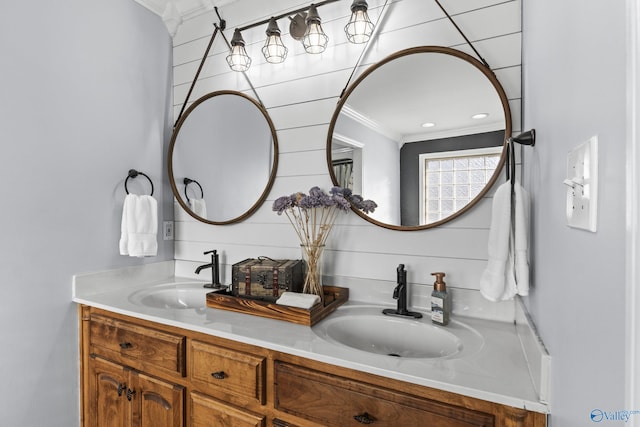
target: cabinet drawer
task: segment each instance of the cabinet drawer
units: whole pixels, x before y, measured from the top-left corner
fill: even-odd
[[[227,427],[265,427],[265,417],[261,415],[257,415],[234,407],[217,400],[193,391],[190,395],[191,415],[191,421],[188,427],[208,427],[212,426]]]
[[[177,373],[185,376],[185,336],[172,334],[104,316],[93,314],[90,321],[90,352],[135,368],[147,370],[157,368],[166,372]]]
[[[266,359],[262,356],[258,356],[193,340],[190,345],[190,371],[192,382],[199,388],[211,394],[229,393],[256,401],[261,404],[265,404],[265,373]]]
[[[275,405],[277,409],[323,425],[344,427],[375,423],[375,426],[390,427],[400,426],[407,427],[421,427],[427,425],[442,427],[490,427],[495,425],[494,415],[470,410],[465,408],[410,396],[402,393],[385,389],[320,372],[281,362],[275,362]]]

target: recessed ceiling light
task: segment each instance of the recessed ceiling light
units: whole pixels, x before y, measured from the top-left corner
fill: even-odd
[[[427,128],[434,127],[435,125],[435,123],[431,122],[426,122],[421,125],[423,128]]]
[[[487,113],[479,113],[474,115],[470,117],[475,120],[479,119],[483,119],[489,116],[489,114]]]

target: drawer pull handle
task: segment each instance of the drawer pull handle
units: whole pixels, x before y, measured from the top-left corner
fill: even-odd
[[[366,412],[365,413],[358,415],[354,416],[354,419],[358,422],[362,424],[373,424],[376,420]]]
[[[124,392],[126,388],[126,384],[124,384],[120,383],[119,385],[118,383],[117,393],[119,397],[121,397],[123,392]]]
[[[128,387],[126,394],[127,400],[130,401],[132,400],[133,395],[135,395],[136,391],[129,388]]]
[[[224,371],[218,371],[220,372],[215,372],[211,373],[211,375],[213,378],[221,380],[226,378],[226,375]]]
[[[128,349],[133,347],[132,343],[128,342],[123,342],[119,344],[122,350],[123,349]]]

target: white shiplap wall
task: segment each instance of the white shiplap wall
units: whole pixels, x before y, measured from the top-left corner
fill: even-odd
[[[288,23],[283,19],[279,24],[290,53],[285,63],[274,66],[265,62],[260,51],[264,41],[264,27],[243,32],[253,64],[247,74],[276,126],[280,152],[277,178],[267,200],[254,215],[238,225],[215,226],[196,222],[176,204],[175,255],[178,275],[192,276],[196,266],[208,260],[203,251],[218,248],[221,258],[224,281],[230,282],[231,265],[246,258],[264,255],[276,258],[300,258],[299,242],[287,219],[271,211],[274,198],[297,191],[306,191],[315,184],[327,190],[331,185],[325,158],[325,148],[329,123],[337,102],[363,46],[348,44],[342,30],[348,19],[350,1],[344,0],[319,8],[325,31],[331,38],[327,50],[322,55],[306,55],[299,43],[288,37]],[[429,230],[409,232],[392,231],[372,225],[353,214],[342,216],[330,236],[325,261],[326,282],[347,286],[368,281],[395,281],[395,268],[400,263],[406,264],[410,283],[432,285],[432,271],[446,271],[449,286],[476,289],[487,259],[488,226],[490,222],[491,199],[487,196],[470,212],[443,226]],[[442,0],[443,5],[493,69],[506,91],[512,111],[514,133],[520,130],[521,94],[521,0]],[[474,54],[433,0],[389,0],[379,34],[364,59],[360,71],[397,50],[424,45],[449,46]],[[174,39],[174,111],[177,116],[217,21],[215,12],[183,22]],[[248,92],[249,87],[241,74],[229,71],[224,58],[228,52],[224,41],[217,37],[191,97],[191,102],[211,91],[229,89]],[[295,0],[265,1],[259,0],[240,0],[220,9],[220,13],[229,23],[225,33],[230,40],[234,28],[289,10],[308,5]],[[380,14],[384,0],[369,0],[370,17],[375,21]]]

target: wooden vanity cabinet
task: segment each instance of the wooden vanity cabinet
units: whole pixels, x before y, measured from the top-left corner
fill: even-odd
[[[159,427],[163,426],[172,427],[183,427],[183,417],[184,387],[172,384],[144,374],[118,364],[100,358],[95,356],[89,365],[88,409],[87,426],[96,427]]]
[[[171,376],[179,378],[184,375],[185,336],[169,333],[112,317],[94,313],[85,308],[82,312],[82,330],[83,403],[84,427],[184,427],[184,412],[185,386],[170,380]],[[153,374],[164,375],[170,379],[163,379]]]
[[[130,317],[87,306],[81,306],[82,427],[313,427],[326,426],[353,427],[369,424],[376,426],[499,427],[543,427],[547,424],[545,415],[353,370],[205,334]]]

